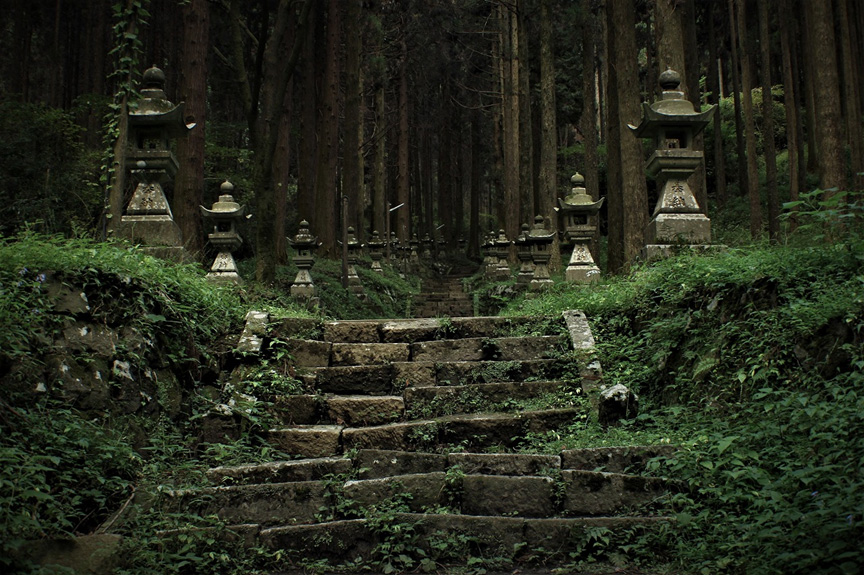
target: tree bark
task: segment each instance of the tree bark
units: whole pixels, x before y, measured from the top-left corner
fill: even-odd
[[[730,67],[732,72],[735,119],[736,152],[737,158],[736,166],[739,176],[737,180],[739,184],[739,195],[743,196],[749,193],[748,180],[743,166],[746,162],[746,150],[744,140],[745,127],[742,112],[742,98],[741,75],[739,64],[739,58],[738,41],[736,31],[737,27],[734,8],[736,0],[728,0],[728,8],[730,39],[730,50],[731,60]]]
[[[180,97],[185,103],[185,114],[194,118],[197,126],[177,142],[177,153],[179,168],[174,185],[173,214],[182,234],[186,249],[195,259],[201,259],[204,245],[204,233],[199,206],[203,203],[205,138],[207,83],[207,57],[209,37],[209,3],[205,0],[192,0],[183,7],[182,85]]]
[[[361,73],[362,34],[358,31],[362,28],[362,0],[342,0],[347,25],[344,36],[345,40],[345,79],[344,83],[345,97],[344,112],[345,122],[343,140],[343,193],[348,196],[351,209],[351,225],[355,227],[358,241],[363,241],[366,233],[364,220],[365,202],[362,152]]]
[[[378,230],[384,235],[388,229],[388,222],[392,221],[387,207],[386,194],[386,125],[385,94],[383,79],[380,79],[376,85],[374,98],[375,116],[375,128],[373,133],[374,147],[374,157],[372,169],[373,209],[373,228]]]
[[[518,235],[520,227],[520,145],[519,62],[518,58],[519,48],[518,19],[516,14],[502,3],[500,9],[503,43],[501,53],[503,68],[502,102],[503,122],[502,128],[504,183],[503,228],[509,239]]]
[[[851,17],[850,11],[845,0],[839,0],[836,5],[838,10],[837,17],[839,21],[841,35],[840,42],[842,59],[843,89],[843,115],[846,121],[846,140],[849,147],[853,182],[853,189],[864,189],[864,160],[864,134],[862,134],[862,115],[859,92],[862,81],[856,74],[856,60],[861,60],[861,53],[856,51],[853,45],[853,37],[854,21]]]
[[[328,0],[327,10],[326,47],[326,66],[324,74],[323,92],[319,110],[319,122],[317,134],[319,139],[316,180],[316,234],[321,244],[319,254],[323,257],[333,258],[339,254],[337,243],[337,231],[342,229],[340,223],[340,210],[341,202],[337,192],[337,172],[339,141],[339,84],[340,4],[339,0]],[[349,213],[353,208],[349,201]]]
[[[831,0],[811,0],[806,2],[806,15],[809,32],[810,49],[814,62],[819,63],[814,68],[814,104],[818,128],[817,133],[820,170],[820,188],[826,191],[826,195],[832,195],[828,190],[847,190],[843,127],[843,123],[840,117],[841,111],[833,16]]]
[[[761,61],[761,71],[763,130],[763,150],[766,169],[766,179],[765,183],[767,198],[769,239],[773,242],[779,241],[780,224],[779,217],[779,199],[777,181],[776,150],[774,138],[773,105],[771,71],[771,58],[769,8],[770,0],[763,0],[758,3],[759,17],[759,30]]]
[[[789,176],[789,200],[793,202],[798,200],[800,192],[799,181],[799,146],[800,121],[798,109],[798,86],[794,72],[792,53],[794,49],[793,40],[790,30],[790,23],[794,0],[784,0],[780,15],[780,28],[784,92],[784,97],[787,131],[787,141]],[[790,221],[790,233],[797,227],[797,220],[793,217]]]
[[[646,185],[641,145],[627,124],[638,125],[641,113],[638,94],[639,84],[636,56],[635,25],[634,18],[635,8],[632,0],[620,0],[606,5],[609,30],[609,172],[611,177],[613,170],[613,155],[615,171],[620,172],[620,179],[613,183],[610,177],[609,202],[609,270],[615,272],[625,270],[644,246],[644,238],[648,212]]]
[[[539,205],[540,213],[549,220],[550,230],[557,231],[557,219],[553,210],[557,194],[557,131],[555,89],[555,73],[551,0],[540,0],[540,85],[541,105],[540,112],[542,129],[540,147],[539,186]],[[593,123],[593,85],[591,91],[586,91],[583,83],[583,98],[586,103],[591,102],[590,119]],[[593,67],[583,69],[583,81],[586,77],[593,78]]]
[[[399,89],[398,114],[399,118],[398,151],[397,205],[404,204],[402,208],[397,211],[397,226],[396,231],[399,238],[402,242],[409,240],[411,232],[410,219],[412,209],[409,195],[410,191],[409,121],[408,70],[408,52],[407,41],[403,33],[400,44],[401,52],[401,60],[399,70]]]
[[[736,20],[738,47],[741,58],[740,62],[742,82],[742,98],[746,147],[746,158],[747,166],[746,175],[750,212],[750,231],[752,239],[757,239],[761,236],[762,228],[762,219],[756,145],[755,125],[752,101],[753,80],[747,39],[748,35],[747,26],[745,0],[736,0],[737,14]]]
[[[709,61],[708,88],[711,94],[711,102],[717,106],[713,121],[713,135],[715,188],[716,200],[721,206],[725,204],[727,199],[725,158],[723,146],[722,127],[722,121],[719,107],[722,97],[720,83],[720,69],[718,62],[715,16],[712,4],[708,9],[707,13],[709,30]]]

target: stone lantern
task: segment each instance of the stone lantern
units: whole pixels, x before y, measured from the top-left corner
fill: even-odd
[[[433,250],[435,242],[430,236],[429,234],[426,234],[422,241],[422,257],[424,261],[430,261],[433,257]]]
[[[684,98],[684,93],[678,90],[681,80],[680,74],[670,69],[660,74],[659,83],[663,90],[660,100],[651,105],[643,104],[644,116],[639,126],[633,129],[637,138],[654,138],[656,151],[647,160],[647,171],[650,176],[657,178],[658,198],[651,222],[649,223],[643,256],[648,259],[667,255],[673,245],[705,245],[710,243],[711,237],[710,220],[702,212],[687,181],[703,160],[703,153],[693,149],[693,138],[703,130],[715,112],[716,105],[703,112],[695,111],[693,104]]]
[[[517,248],[517,256],[520,263],[520,268],[517,275],[517,285],[528,286],[532,278],[534,268],[531,253],[531,249],[529,241],[530,227],[527,223],[521,225],[521,232],[515,241]]]
[[[132,197],[123,212],[117,234],[141,245],[158,256],[182,261],[186,259],[181,231],[175,222],[162,185],[173,181],[179,165],[171,149],[171,141],[186,134],[196,125],[183,119],[184,104],[175,105],[167,99],[164,91],[165,75],[159,68],[152,67],[144,72],[141,97],[128,113],[128,133],[124,159],[132,179],[137,182]]]
[[[589,283],[598,279],[600,275],[600,271],[594,261],[590,251],[589,244],[597,229],[596,216],[602,206],[604,199],[595,202],[587,193],[584,184],[584,177],[577,172],[570,178],[573,185],[570,193],[564,198],[558,198],[558,209],[565,219],[564,236],[566,240],[573,248],[570,260],[565,272],[565,280],[569,282],[582,283]]]
[[[508,261],[509,251],[512,241],[508,239],[503,229],[500,229],[498,235],[493,240],[495,260],[494,264],[494,277],[499,280],[506,280],[510,278],[511,272]]]
[[[534,264],[534,269],[533,276],[530,282],[530,288],[533,290],[539,290],[552,285],[552,282],[548,268],[548,264],[551,258],[551,246],[556,232],[550,232],[545,228],[543,215],[536,215],[534,221],[534,227],[528,232],[527,241],[530,247],[532,260]]]
[[[381,240],[378,230],[372,232],[372,237],[368,243],[370,259],[372,260],[371,269],[377,273],[383,274],[383,269],[381,265],[381,262],[384,257],[384,252],[382,251],[387,240]]]
[[[293,240],[289,238],[288,241],[296,253],[293,260],[298,269],[297,275],[290,289],[292,296],[298,299],[311,300],[315,297],[315,287],[309,271],[314,264],[314,251],[319,246],[318,239],[310,234],[308,221],[302,220],[299,225],[299,229]]]
[[[354,226],[349,226],[347,230],[348,266],[347,272],[348,288],[350,291],[359,297],[364,297],[365,293],[362,283],[356,271],[356,265],[364,246],[362,243],[357,240]]]
[[[390,264],[395,267],[399,258],[400,250],[400,245],[399,240],[395,232],[390,231],[390,235],[389,242]]]
[[[234,201],[232,194],[234,187],[230,182],[226,181],[220,187],[221,194],[210,210],[200,205],[201,214],[204,218],[213,222],[213,232],[208,235],[209,243],[219,251],[206,277],[219,281],[227,280],[236,283],[241,282],[232,253],[241,247],[243,241],[237,230],[237,224],[243,217],[245,208]]]

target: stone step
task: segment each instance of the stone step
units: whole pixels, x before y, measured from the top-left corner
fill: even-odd
[[[398,526],[400,532],[412,533],[412,542],[427,557],[440,564],[465,564],[467,557],[495,557],[523,564],[539,563],[550,564],[555,562],[571,564],[580,558],[573,553],[582,548],[591,535],[601,529],[614,551],[615,540],[623,538],[624,534],[638,535],[658,528],[672,520],[663,517],[543,518],[499,517],[442,514],[396,513],[388,523],[389,530],[382,529],[379,521],[363,519],[342,520],[306,525],[287,525],[261,529],[253,539],[248,536],[249,526],[237,528],[247,533],[246,540],[273,549],[300,552],[305,560],[322,559],[347,564],[359,559],[370,559],[378,545],[386,542],[388,533]]]
[[[541,433],[560,428],[580,417],[582,413],[580,409],[567,408],[523,412],[515,414],[495,413],[449,415],[432,419],[389,424],[389,425],[358,428],[347,428],[342,431],[342,441],[344,449],[385,449],[409,451],[428,451],[447,446],[457,445],[469,449],[503,448],[511,449],[517,446],[527,433]]]
[[[252,523],[262,525],[318,522],[322,517],[343,519],[362,514],[362,510],[397,502],[412,512],[419,513],[433,508],[463,515],[538,517],[611,516],[649,503],[668,493],[668,482],[658,478],[600,472],[569,470],[549,470],[543,475],[501,475],[467,474],[458,467],[448,472],[434,471],[366,479],[339,480],[335,475],[326,480],[304,480],[276,483],[256,483],[163,491],[162,507],[166,512],[184,511],[203,516],[215,515],[227,523]]]
[[[359,395],[294,395],[277,397],[270,411],[280,425],[307,425],[332,424],[356,426],[379,425],[402,419],[404,412],[404,400],[402,396],[386,395],[375,396]]]
[[[554,357],[567,349],[570,343],[558,336],[528,336],[524,337],[476,338],[451,339],[420,342],[411,345],[411,360],[416,361],[432,361],[441,362],[495,360],[502,361],[524,360]]]
[[[533,326],[544,331],[549,325],[563,325],[561,318],[537,317],[465,316],[461,317],[398,319],[384,320],[357,320],[326,322],[301,318],[291,318],[283,319],[270,325],[269,336],[273,339],[283,340],[292,339],[318,340],[333,343],[411,343],[436,339],[482,337],[502,337],[513,334],[514,329],[526,334]]]
[[[503,475],[513,476],[532,475],[553,475],[562,470],[600,471],[622,473],[645,472],[645,462],[654,457],[672,455],[677,448],[669,445],[608,447],[565,450],[557,455],[518,453],[490,453],[458,452],[446,453],[369,449],[356,450],[352,458],[330,457],[211,468],[205,475],[213,485],[298,482],[319,480],[326,477],[351,473],[357,479],[372,479],[431,472],[444,472],[457,466],[464,474]]]
[[[286,461],[277,461],[258,464],[251,464],[236,466],[225,466],[209,469],[206,473],[207,478],[212,484],[221,485],[277,483],[317,481],[329,476],[349,473],[353,468],[353,463],[351,459],[340,457],[321,458]]]
[[[558,381],[534,381],[530,382],[509,382],[445,386],[409,387],[403,391],[404,404],[407,417],[433,417],[458,413],[468,413],[484,406],[500,406],[502,411],[510,411],[514,408],[521,409],[517,403],[511,409],[503,409],[508,403],[520,400],[539,398],[544,395],[570,388],[576,393],[582,392],[580,386]]]

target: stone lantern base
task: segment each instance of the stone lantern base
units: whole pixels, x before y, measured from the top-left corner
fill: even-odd
[[[711,228],[710,219],[700,213],[659,213],[649,222],[646,238],[646,244],[708,244],[711,240]]]
[[[206,276],[208,280],[220,283],[224,282],[227,283],[242,284],[242,280],[237,271],[236,263],[230,251],[219,252],[213,263],[209,272]]]
[[[158,258],[179,263],[188,263],[192,260],[183,246],[182,234],[178,226],[170,215],[123,215],[117,231],[117,236],[128,240],[134,244],[139,244],[144,252]]]
[[[599,268],[595,263],[586,244],[576,243],[574,247],[568,266],[565,271],[565,281],[573,283],[591,283],[599,280],[601,272]]]

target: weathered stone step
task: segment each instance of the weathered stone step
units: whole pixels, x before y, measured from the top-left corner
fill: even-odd
[[[318,340],[334,343],[410,343],[438,339],[472,337],[500,337],[512,334],[514,330],[525,330],[529,326],[536,326],[541,329],[546,325],[562,323],[561,319],[544,317],[509,317],[492,316],[488,317],[461,317],[372,320],[358,320],[326,322],[301,318],[287,318],[270,325],[270,336],[279,340],[294,339]]]
[[[411,359],[415,361],[470,361],[493,360],[505,361],[547,358],[560,354],[570,343],[557,336],[526,336],[524,337],[466,338],[419,342],[411,345]]]
[[[356,509],[377,505],[388,500],[405,497],[405,504],[412,512],[420,512],[428,508],[443,507],[460,514],[497,516],[506,515],[527,517],[578,516],[607,516],[650,502],[667,493],[667,482],[658,478],[587,471],[563,470],[554,477],[547,475],[522,475],[448,474],[441,471],[348,481],[344,484],[343,493]]]
[[[251,523],[262,525],[309,523],[316,522],[323,506],[326,507],[331,499],[329,489],[322,481],[299,481],[284,483],[267,483],[248,485],[237,485],[176,490],[163,492],[163,509],[168,512],[181,512],[203,516],[215,515],[225,522],[238,524]]]
[[[617,473],[631,473],[645,471],[647,462],[651,459],[657,457],[667,457],[673,454],[678,448],[672,445],[650,445],[646,446],[621,446],[589,448],[566,450],[561,453],[561,467],[566,469],[602,471]]]
[[[353,463],[351,459],[340,457],[327,457],[301,460],[266,462],[268,463],[213,468],[208,470],[206,474],[208,480],[216,485],[279,483],[317,481],[329,476],[349,473],[353,468]]]
[[[569,382],[551,381],[532,381],[530,382],[507,382],[445,386],[407,387],[403,393],[405,411],[408,417],[432,417],[458,413],[468,413],[482,407],[500,405],[515,400],[535,399],[561,390],[573,385]],[[582,389],[577,385],[573,388],[578,392]],[[502,409],[507,412],[513,409]]]
[[[404,414],[404,401],[402,396],[382,395],[377,396],[357,395],[293,395],[278,397],[270,411],[276,417],[277,423],[284,425],[296,424],[303,425],[333,424],[355,426],[380,425],[401,419]]]
[[[524,412],[516,414],[495,413],[446,416],[432,419],[361,428],[347,428],[342,431],[342,441],[344,449],[386,449],[410,451],[428,451],[446,445],[459,445],[470,449],[496,447],[511,448],[517,446],[527,433],[541,433],[559,428],[573,421],[583,414],[579,409],[567,408]]]
[[[626,532],[639,534],[654,529],[672,520],[664,517],[541,518],[497,517],[463,515],[398,513],[393,517],[388,526],[402,525],[415,536],[411,539],[425,555],[442,564],[463,564],[467,557],[497,557],[525,564],[533,562],[572,562],[577,559],[570,553],[582,548],[590,533],[601,528],[613,544]],[[247,538],[272,549],[280,549],[300,552],[305,559],[326,559],[347,564],[358,558],[371,558],[373,551],[386,537],[373,520],[355,519],[307,525],[289,525],[260,530],[255,538]],[[470,546],[441,546],[442,541],[470,541]]]

